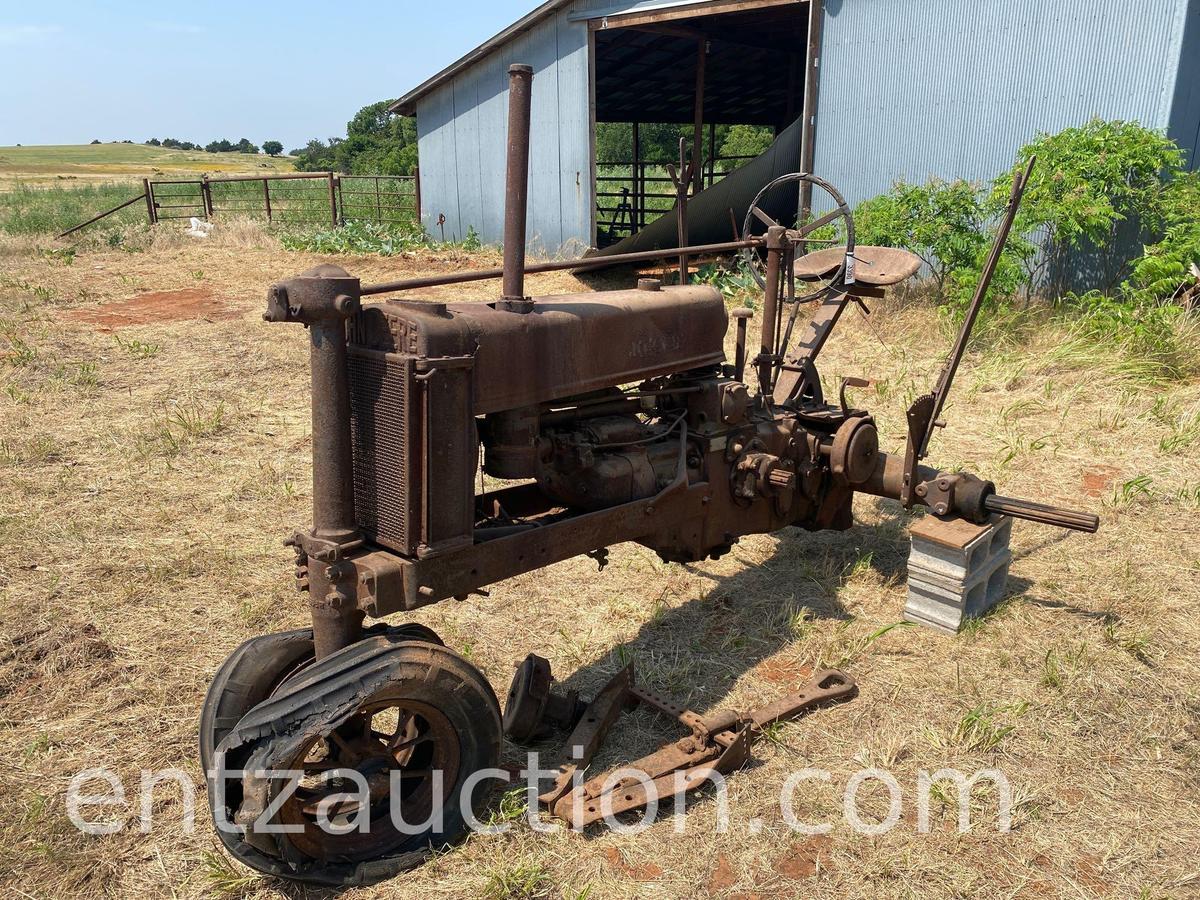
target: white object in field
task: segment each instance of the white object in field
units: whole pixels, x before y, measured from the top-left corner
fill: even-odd
[[[1009,546],[1012,528],[1012,518],[993,514],[989,524],[981,526],[960,518],[939,519],[929,514],[915,523],[911,529],[912,542],[908,566],[908,597],[904,613],[904,619],[947,633],[958,633],[966,619],[980,616],[1005,597],[1008,572],[1012,556]]]
[[[195,217],[190,217],[190,227],[184,232],[190,236],[202,238],[208,237],[213,224]]]

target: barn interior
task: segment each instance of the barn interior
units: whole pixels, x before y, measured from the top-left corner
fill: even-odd
[[[677,191],[661,160],[648,150],[647,132],[663,124],[692,126],[684,132],[691,150],[693,194],[711,186],[750,159],[721,153],[720,126],[746,125],[765,126],[778,133],[802,115],[806,85],[809,3],[772,1],[730,3],[730,10],[698,15],[694,8],[670,8],[593,20],[594,123],[620,123],[627,158],[596,160],[596,246],[605,246],[637,232],[672,206]]]

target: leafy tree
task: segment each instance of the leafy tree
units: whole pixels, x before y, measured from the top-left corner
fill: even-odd
[[[898,182],[890,192],[859,204],[854,214],[857,242],[866,245],[902,247],[918,255],[930,270],[939,294],[944,296],[950,274],[973,268],[982,251],[986,254],[987,237],[984,227],[986,216],[982,195],[978,187],[963,180],[948,182],[932,179],[922,186]]]
[[[1044,268],[1070,250],[1105,251],[1119,243],[1122,227],[1135,234],[1137,228],[1156,231],[1162,227],[1162,193],[1168,178],[1181,170],[1183,154],[1175,144],[1159,132],[1135,122],[1092,120],[1082,127],[1066,129],[1055,134],[1041,134],[1018,153],[1019,163],[995,181],[988,205],[993,214],[1005,205],[1016,173],[1033,153],[1039,158],[1014,227],[1015,234],[1042,237],[1042,252],[1027,253],[1026,264],[1031,285],[1041,282]],[[1110,273],[1110,283],[1117,282],[1120,268]]]
[[[93,139],[90,143],[93,145],[101,144],[102,142],[98,139]]]
[[[205,151],[210,153],[225,152],[232,152],[238,148],[227,139],[215,140],[204,146]]]
[[[333,137],[325,141],[313,139],[303,148],[292,151],[297,169],[303,171],[336,171],[348,174],[410,175],[417,165],[417,137],[415,120],[410,117],[393,116],[386,111],[391,101],[384,100],[362,107],[347,124],[346,138]]]
[[[755,157],[766,151],[774,141],[775,135],[771,128],[761,126],[735,125],[730,128],[727,136],[720,146],[720,156],[728,158],[733,157]],[[743,163],[748,160],[739,160]]]
[[[144,143],[149,146],[161,146],[160,140],[156,138],[151,138]]]
[[[275,157],[280,155],[283,150],[283,146],[281,142],[273,140],[268,140],[263,142],[262,147],[263,152],[270,156]]]
[[[259,147],[250,142],[247,138],[243,137],[234,146],[234,150],[240,153],[251,154],[259,154]]]

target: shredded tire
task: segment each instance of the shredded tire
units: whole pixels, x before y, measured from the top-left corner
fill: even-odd
[[[499,759],[502,732],[499,705],[491,686],[477,669],[459,655],[436,643],[396,639],[391,633],[366,638],[298,672],[246,714],[217,745],[213,762],[220,770],[209,785],[214,821],[223,844],[234,857],[261,873],[318,884],[340,887],[376,883],[422,863],[432,851],[457,841],[467,832],[463,806],[480,815],[487,795],[481,787],[463,804],[459,796],[464,779],[481,768],[495,767]],[[435,707],[451,721],[458,740],[459,765],[454,785],[446,785],[448,801],[444,807],[442,827],[405,837],[395,850],[380,858],[363,860],[317,859],[305,855],[283,834],[262,832],[263,816],[277,792],[277,781],[255,775],[265,770],[284,769],[307,740],[327,734],[353,716],[371,697],[397,693]],[[239,770],[246,772],[239,778],[225,773]]]

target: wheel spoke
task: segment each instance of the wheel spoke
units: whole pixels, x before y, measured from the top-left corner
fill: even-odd
[[[433,741],[433,736],[429,734],[419,734],[415,736],[398,743],[394,744],[389,748],[393,754],[412,748],[421,744]]]
[[[394,740],[406,731],[408,727],[414,720],[414,715],[399,709],[398,714],[397,724],[390,737]]]
[[[769,216],[759,208],[756,206],[751,210],[755,217],[769,227],[775,227],[779,226],[779,223]]]
[[[352,757],[355,753],[350,746],[336,730],[330,732],[329,738],[337,747],[341,751]]]

